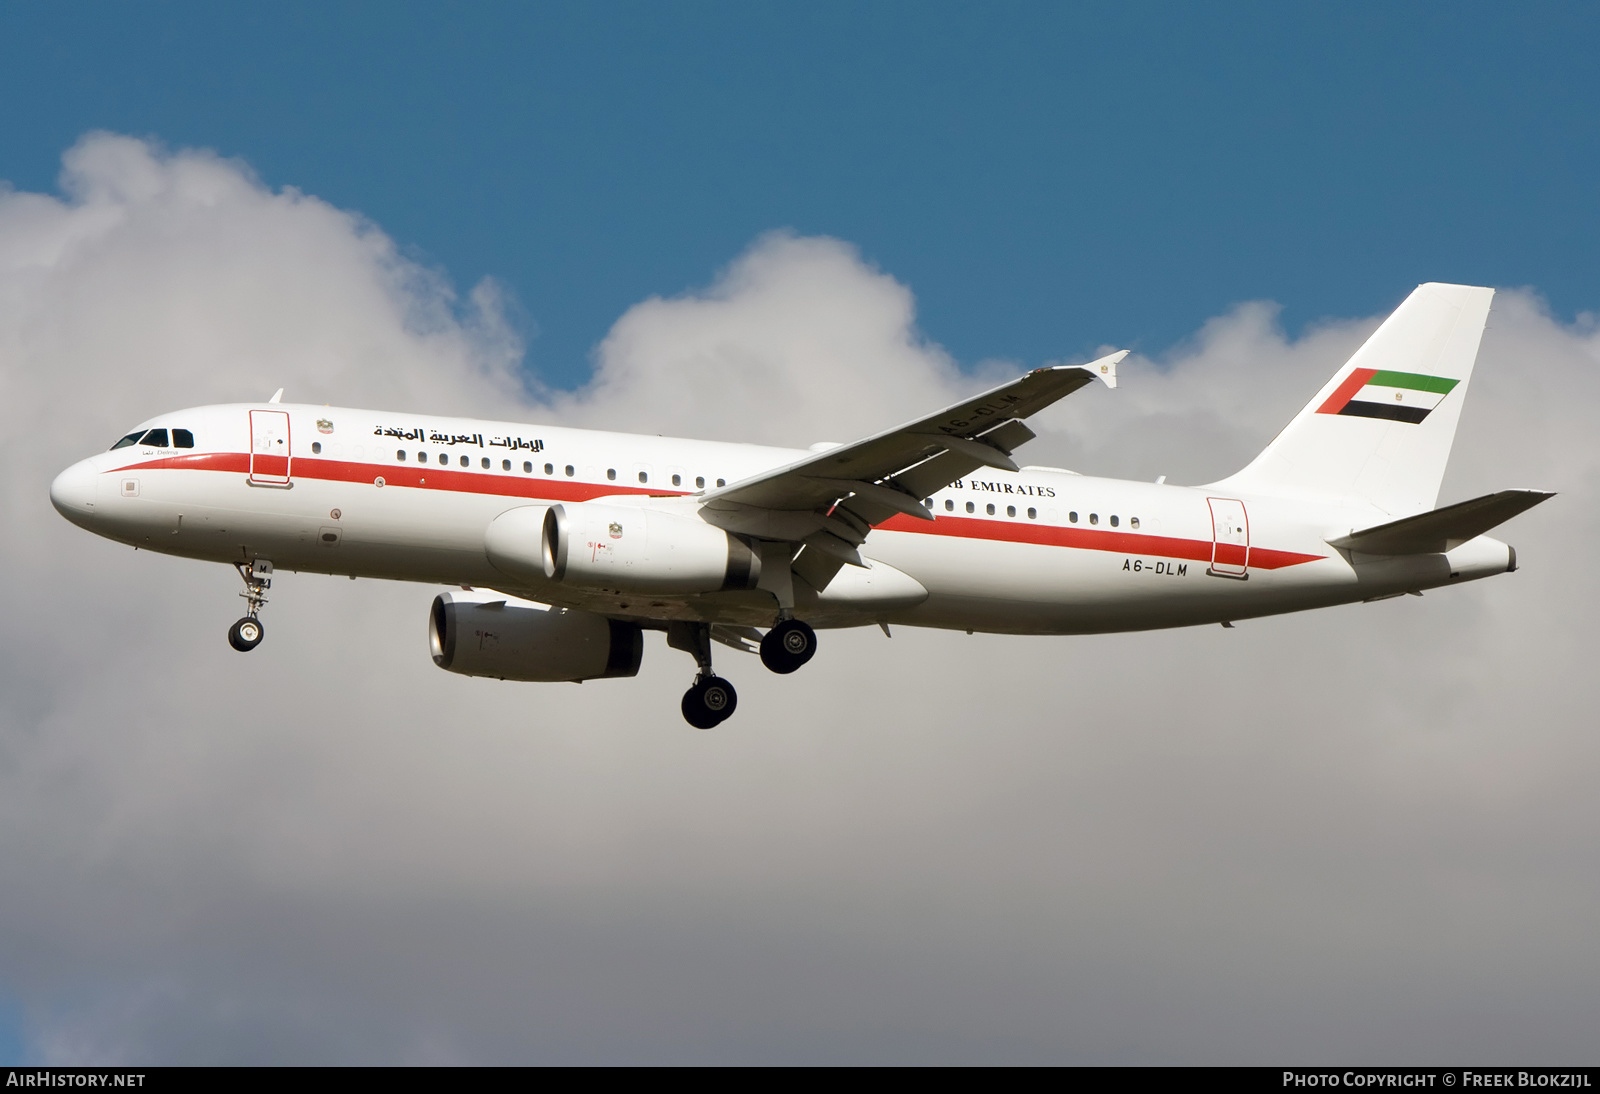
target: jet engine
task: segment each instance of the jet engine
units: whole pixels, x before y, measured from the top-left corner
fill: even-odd
[[[436,596],[430,613],[429,636],[433,661],[443,669],[466,675],[523,681],[568,682],[637,675],[642,657],[642,633],[640,625],[613,620],[588,612],[561,609],[491,593],[454,591]]]
[[[514,508],[492,522],[484,540],[490,563],[513,577],[545,579],[587,588],[669,594],[699,593],[755,588],[760,574],[759,557],[742,539],[692,516],[641,507],[619,506],[597,501]]]

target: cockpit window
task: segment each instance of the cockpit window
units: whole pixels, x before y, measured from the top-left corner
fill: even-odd
[[[136,444],[142,444],[149,447],[162,448],[172,447],[181,448],[191,448],[195,447],[192,431],[185,429],[172,429],[170,446],[168,436],[169,432],[168,428],[156,428],[132,433],[124,437],[111,447],[113,451]]]

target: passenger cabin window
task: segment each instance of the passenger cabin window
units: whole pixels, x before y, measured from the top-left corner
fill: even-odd
[[[610,481],[615,481],[617,477],[617,471],[613,468],[607,468],[607,479]]]
[[[1079,518],[1077,511],[1070,511],[1068,515],[1069,521],[1071,523],[1078,523]]]
[[[638,474],[638,481],[642,484],[648,483],[648,473],[641,471]]]
[[[716,486],[719,488],[723,487],[727,484],[724,479],[720,477],[716,479]]]
[[[405,450],[397,450],[396,455],[397,461],[404,462],[407,458]]]
[[[573,465],[565,465],[564,472],[567,477],[573,477],[575,473],[575,469]]]
[[[444,453],[440,453],[438,457],[438,461],[441,466],[447,466],[449,459],[448,454]]]
[[[986,506],[986,514],[992,516],[996,514],[996,509],[995,504],[991,503]]]
[[[1091,513],[1089,516],[1089,523],[1092,525],[1098,525],[1099,521],[1099,517],[1097,513]]]
[[[1111,527],[1119,527],[1119,517],[1116,515],[1110,515],[1109,522]]]
[[[966,512],[970,514],[975,512],[975,503],[968,501],[965,506]]]
[[[1132,529],[1138,529],[1140,526],[1140,520],[1136,517],[1131,517],[1129,522]]]
[[[705,480],[703,476],[697,476],[695,480],[696,489],[704,489],[705,485]]]
[[[955,503],[953,499],[946,499],[944,504],[946,512],[953,512],[955,509]]]
[[[1017,512],[1015,506],[1007,506],[1007,517],[1015,517]]]
[[[682,485],[682,478],[681,474],[674,473],[671,478],[672,485],[676,487]]]
[[[481,467],[486,470],[491,468],[491,462],[489,458],[485,457],[481,459]],[[506,467],[509,471],[509,461],[505,461]]]
[[[531,461],[524,461],[523,466],[523,473],[532,473],[533,467]],[[509,461],[507,461],[508,465]]]
[[[547,475],[554,475],[554,465],[547,462],[544,466],[544,473]]]
[[[186,429],[173,429],[172,433],[173,447],[179,448],[192,449],[194,446],[194,440],[192,432]]]
[[[322,449],[321,442],[314,441],[312,444],[312,450],[313,454],[320,454]]]
[[[1029,519],[1037,519],[1037,512],[1036,508],[1030,507],[1027,511],[1027,515]]]
[[[469,457],[464,455],[459,458],[459,465],[464,468],[469,467],[470,463]]]

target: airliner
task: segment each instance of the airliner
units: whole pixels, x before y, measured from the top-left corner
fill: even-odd
[[[1513,488],[1437,508],[1438,493],[1494,291],[1484,287],[1420,285],[1246,468],[1223,480],[1197,487],[1106,479],[1016,462],[1012,454],[1033,436],[1027,418],[1095,381],[1114,388],[1121,351],[1086,364],[1040,368],[933,414],[848,444],[817,444],[806,450],[280,402],[213,405],[158,415],[60,474],[49,489],[55,509],[79,527],[131,547],[236,566],[247,609],[227,633],[234,650],[252,651],[263,639],[261,613],[275,573],[285,570],[449,585],[433,599],[426,621],[433,662],[454,673],[516,681],[571,682],[636,675],[646,630],[664,631],[669,646],[692,655],[698,672],[680,707],[690,725],[708,730],[734,713],[736,689],[712,669],[714,644],[756,654],[771,672],[794,673],[815,655],[818,629],[901,625],[1026,635],[1087,634],[1202,625],[1405,595],[1516,570],[1515,549],[1484,534],[1552,494]]]

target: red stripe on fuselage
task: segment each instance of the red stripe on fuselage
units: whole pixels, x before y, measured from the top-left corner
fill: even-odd
[[[1140,533],[993,520],[973,517],[945,517],[929,522],[898,514],[875,527],[886,530],[1023,543],[1126,554],[1190,560],[1209,563],[1212,557],[1213,542]],[[1252,547],[1249,555],[1251,568],[1274,569],[1320,560],[1324,556]]]
[[[527,478],[502,473],[466,471],[395,464],[369,464],[305,457],[294,457],[294,477],[323,481],[370,483],[381,477],[387,486],[461,492],[544,501],[583,501],[622,494],[680,497],[686,492],[553,479]],[[1019,543],[1208,562],[1212,560],[1213,542],[1132,532],[949,516],[930,521],[898,514],[874,527],[889,531]],[[162,458],[118,469],[115,473],[139,470],[172,469],[248,473],[248,453],[206,453]],[[1269,570],[1320,560],[1323,556],[1250,546],[1250,568]]]
[[[1367,368],[1354,369],[1351,374],[1315,412],[1321,414],[1338,414],[1357,392],[1361,390],[1378,370]]]
[[[296,456],[293,463],[294,479],[373,484],[380,477],[389,486],[528,498],[541,501],[581,501],[622,494],[682,496],[682,491],[657,491],[611,483],[599,484],[568,480],[519,477],[514,475],[397,464],[370,464]],[[117,473],[138,470],[171,469],[247,473],[251,464],[248,453],[208,453],[162,458],[122,468]]]
[[[172,469],[248,473],[250,466],[250,457],[248,453],[217,452],[193,454],[161,458],[127,466],[108,473],[120,473],[139,470]]]

